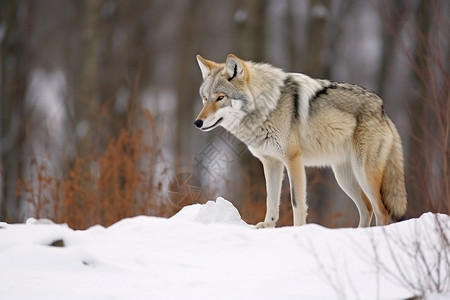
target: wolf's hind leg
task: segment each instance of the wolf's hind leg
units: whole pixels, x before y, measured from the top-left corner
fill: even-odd
[[[332,167],[334,173],[337,181],[342,190],[353,200],[357,207],[360,217],[360,219],[358,227],[366,227],[370,226],[371,221],[373,214],[373,209],[371,204],[369,200],[361,188],[353,172],[351,164],[349,162],[338,165]]]
[[[371,163],[371,159],[367,159],[365,165],[360,165],[357,161],[353,162],[352,168],[356,178],[359,184],[370,201],[374,211],[377,226],[382,225],[386,225],[390,223],[390,218],[389,214],[384,205],[381,198],[381,191],[382,171],[380,171],[381,168],[374,163]]]
[[[300,153],[291,157],[287,159],[286,165],[289,177],[291,190],[291,200],[293,211],[294,222],[294,226],[297,226],[306,224],[307,211],[306,196],[306,180],[305,169],[302,163],[302,159]]]
[[[376,221],[376,225],[387,225],[391,221],[390,216],[381,198],[381,187],[384,170],[393,140],[393,138],[388,129],[384,132],[382,134],[376,131],[369,131],[369,127],[367,124],[361,127],[360,131],[368,132],[374,134],[368,134],[359,137],[359,144],[355,149],[355,153],[358,153],[351,159],[352,169],[359,184],[369,199],[374,211]],[[384,129],[380,127],[379,131]]]
[[[281,187],[283,176],[283,170],[284,168],[282,162],[276,159],[268,157],[259,158],[263,164],[266,185],[267,199],[266,204],[267,202],[266,214],[264,222],[259,223],[254,227],[261,228],[274,227],[279,217],[279,205],[280,201]]]
[[[366,186],[365,192],[368,196],[374,208],[375,217],[377,226],[384,225],[388,225],[391,221],[389,213],[386,208],[382,200],[381,195],[381,190],[382,172],[375,168],[371,166],[366,165],[364,170],[365,172],[365,178],[363,179],[367,183]]]

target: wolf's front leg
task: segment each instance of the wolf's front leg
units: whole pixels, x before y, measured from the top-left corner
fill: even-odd
[[[283,166],[282,162],[273,158],[265,157],[260,159],[263,164],[264,171],[266,184],[267,198],[267,207],[266,214],[264,222],[257,223],[255,228],[261,228],[274,227],[279,217],[279,205],[280,201],[281,187],[283,175]]]
[[[287,159],[286,164],[287,169],[291,188],[290,192],[291,196],[291,201],[293,210],[294,226],[297,226],[306,224],[307,209],[306,200],[306,178],[304,164],[303,166],[301,155],[297,154]]]

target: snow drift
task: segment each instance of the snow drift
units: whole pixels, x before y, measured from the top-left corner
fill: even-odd
[[[426,213],[422,217],[387,226],[364,229],[328,229],[312,224],[304,226],[257,230],[243,221],[235,207],[227,200],[219,198],[202,205],[198,204],[186,207],[170,219],[142,216],[125,219],[107,228],[96,226],[84,231],[75,231],[64,225],[51,224],[48,220],[30,220],[25,224],[0,224],[0,299],[302,299],[402,299],[425,293],[437,299],[449,296],[449,258],[450,216]],[[439,286],[433,285],[437,281],[441,282]]]

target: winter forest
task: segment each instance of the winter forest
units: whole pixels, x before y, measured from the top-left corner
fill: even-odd
[[[194,0],[190,1],[144,0],[135,1],[115,0],[0,0],[0,220],[8,223],[23,222],[29,217],[50,219],[77,229],[84,229],[96,224],[108,226],[124,218],[139,215],[170,217],[189,204],[200,203],[222,196],[230,200],[247,223],[254,224],[264,219],[266,191],[262,165],[241,142],[221,128],[206,133],[194,128],[193,121],[203,105],[198,92],[202,79],[195,57],[198,53],[207,59],[223,62],[230,52],[247,60],[270,63],[287,71],[303,73],[313,77],[357,84],[374,91],[383,98],[385,111],[399,129],[403,144],[408,202],[407,218],[417,217],[426,212],[450,213],[450,92],[450,0],[400,0],[396,1],[316,0],[305,1],[285,0]],[[338,186],[330,169],[307,168],[308,222],[330,227],[353,227],[358,225],[358,211],[353,203]],[[293,225],[287,176],[283,183],[279,226]]]

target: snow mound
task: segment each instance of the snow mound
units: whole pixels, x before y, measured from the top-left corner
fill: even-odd
[[[219,223],[224,224],[247,225],[242,219],[238,211],[231,202],[219,196],[215,201],[209,201],[205,204],[196,204],[185,207],[179,212],[171,218],[172,220],[190,222],[195,222],[205,224],[210,224]]]

